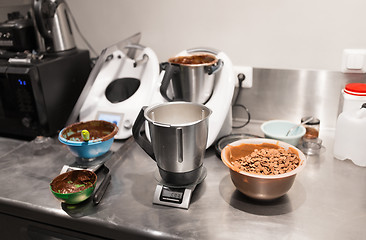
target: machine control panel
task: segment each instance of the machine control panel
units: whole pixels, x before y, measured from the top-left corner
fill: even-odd
[[[107,121],[115,124],[119,127],[122,122],[124,117],[123,114],[118,114],[106,112],[98,112],[97,115],[96,119],[101,120]]]

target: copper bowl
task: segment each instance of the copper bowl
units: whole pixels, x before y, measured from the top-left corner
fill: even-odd
[[[287,143],[281,141],[262,138],[257,138],[255,139],[244,139],[236,141],[226,146],[221,153],[221,158],[224,164],[229,168],[232,181],[236,188],[245,195],[252,198],[262,200],[272,200],[280,197],[287,193],[293,185],[296,175],[305,168],[306,159],[305,155],[297,148]],[[278,146],[296,153],[300,159],[300,164],[294,170],[282,174],[272,175],[262,175],[241,171],[233,166],[232,162],[241,157],[250,154],[250,149],[253,144],[260,145],[264,143]],[[233,151],[239,149],[241,151]]]

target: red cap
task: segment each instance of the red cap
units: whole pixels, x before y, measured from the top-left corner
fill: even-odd
[[[366,96],[366,84],[364,83],[350,83],[345,86],[344,92],[348,94],[359,96]]]

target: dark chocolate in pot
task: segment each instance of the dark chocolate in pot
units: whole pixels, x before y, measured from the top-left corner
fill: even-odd
[[[203,54],[199,55],[183,56],[176,57],[174,58],[170,58],[169,61],[171,63],[186,65],[206,64],[212,64],[216,62],[216,58],[214,56],[207,54]]]

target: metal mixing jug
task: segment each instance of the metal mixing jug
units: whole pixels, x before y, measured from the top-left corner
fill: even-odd
[[[161,84],[160,91],[161,95],[168,101],[186,101],[200,103],[206,103],[210,98],[214,89],[215,73],[219,71],[223,63],[221,60],[210,54],[195,54],[193,55],[170,58],[168,62],[160,64],[165,71],[165,73]],[[168,96],[168,88],[172,81],[172,97]]]
[[[149,156],[156,161],[162,179],[168,183],[178,185],[185,185],[193,183],[200,177],[208,136],[208,119],[212,111],[204,105],[190,102],[169,102],[153,106],[142,108],[137,118],[133,127],[133,135],[136,141]],[[145,119],[148,123],[151,142],[145,138],[140,133]]]
[[[35,17],[35,21],[38,29],[45,42],[47,52],[61,52],[69,50],[75,49],[76,47],[69,17],[69,9],[66,2],[63,0],[53,1],[55,0],[33,0],[33,8]]]

